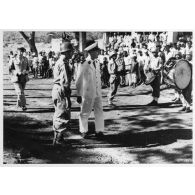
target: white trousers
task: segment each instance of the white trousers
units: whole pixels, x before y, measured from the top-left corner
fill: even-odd
[[[82,99],[81,110],[79,117],[80,132],[83,133],[89,132],[88,131],[88,119],[92,111],[92,109],[94,109],[95,123],[95,128],[96,132],[99,132],[104,130],[104,119],[103,112],[102,99],[101,97],[97,97],[93,99]]]
[[[17,106],[21,107],[25,107],[26,105],[26,100],[25,96],[24,91],[26,84],[27,83],[13,83],[14,85],[17,96]]]

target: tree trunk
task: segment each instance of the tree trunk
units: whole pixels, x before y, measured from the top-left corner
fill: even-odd
[[[29,37],[22,31],[20,31],[20,33],[24,39],[25,39],[29,46],[30,47],[30,51],[33,52],[38,56],[38,52],[35,44],[35,33],[33,30],[31,34],[30,32],[30,37]]]

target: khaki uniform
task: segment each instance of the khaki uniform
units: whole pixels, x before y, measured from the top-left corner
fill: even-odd
[[[28,73],[29,69],[28,60],[26,57],[22,56],[21,57],[17,57],[12,59],[9,64],[9,68],[11,77],[11,81],[13,82],[17,95],[17,106],[20,107],[26,107],[26,100],[24,92],[26,84],[26,81],[27,83],[29,79],[28,77]]]
[[[153,71],[157,71],[155,79],[152,81],[151,86],[153,89],[152,95],[155,100],[156,98],[156,102],[160,96],[160,89],[161,75],[159,69],[160,69],[162,65],[162,61],[160,57],[151,57],[150,63],[149,67],[150,65],[150,67]]]
[[[112,59],[111,60],[108,65],[108,71],[110,75],[110,91],[108,95],[108,99],[109,103],[111,103],[115,96],[119,85],[120,83],[120,75],[118,73],[118,66],[116,62]]]
[[[54,73],[54,83],[52,91],[52,99],[54,104],[55,112],[53,118],[53,130],[60,133],[69,129],[70,127],[70,119],[71,103],[70,99],[71,91],[70,87],[71,81],[71,75],[69,67],[69,62],[64,62],[63,57],[62,55],[58,61],[57,61],[55,65],[53,75]]]

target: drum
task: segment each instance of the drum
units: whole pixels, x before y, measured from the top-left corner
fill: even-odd
[[[151,71],[151,72],[146,73],[146,77],[145,84],[148,85],[152,83],[152,81],[156,78],[156,74],[155,76],[154,72]]]
[[[168,71],[167,69],[163,71],[163,79],[166,84],[170,86],[175,87],[181,90],[186,89],[189,84],[192,78],[192,68],[190,63],[186,60],[182,60],[184,59],[177,61],[174,67],[171,67]]]

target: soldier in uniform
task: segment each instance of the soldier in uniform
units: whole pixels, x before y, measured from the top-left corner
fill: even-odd
[[[120,75],[118,71],[118,64],[116,62],[117,57],[117,53],[114,51],[113,50],[110,54],[110,60],[108,66],[108,71],[110,75],[110,91],[108,95],[108,103],[109,105],[113,105],[113,102],[112,102],[117,92],[118,87],[120,83]]]
[[[28,59],[23,55],[26,50],[25,48],[21,47],[22,48],[18,48],[17,53],[18,53],[16,57],[11,60],[9,66],[9,70],[11,77],[11,81],[13,82],[17,95],[17,108],[21,108],[24,112],[27,108],[26,107],[26,100],[24,92],[26,84],[26,83],[29,80],[28,75],[29,70]]]
[[[79,64],[77,73],[76,82],[77,93],[78,97],[77,98],[77,102],[81,104],[81,109],[79,117],[80,131],[83,138],[87,138],[89,137],[88,128],[88,119],[92,111],[93,108],[94,110],[95,122],[95,134],[96,138],[100,139],[103,138],[104,122],[103,112],[102,99],[101,87],[100,68],[100,63],[97,58],[98,58],[98,43],[96,42],[94,42],[88,43],[89,46],[85,48],[85,50],[91,58]]]
[[[69,65],[69,60],[71,59],[73,50],[70,42],[63,42],[60,47],[60,52],[61,54],[59,59],[56,63],[54,67],[54,83],[52,93],[52,99],[54,104],[55,112],[53,118],[54,142],[53,140],[54,147],[56,145],[60,145],[65,143],[66,132],[70,130],[70,115],[71,103],[70,99],[71,91],[70,87],[71,83],[71,73]]]
[[[153,72],[154,72],[155,76],[155,78],[150,84],[153,90],[152,94],[153,100],[152,102],[147,105],[151,106],[155,106],[158,105],[158,99],[160,96],[160,89],[161,75],[160,71],[163,64],[161,57],[158,56],[158,52],[157,52],[156,48],[152,48],[151,51],[151,57],[149,65],[149,69]]]

